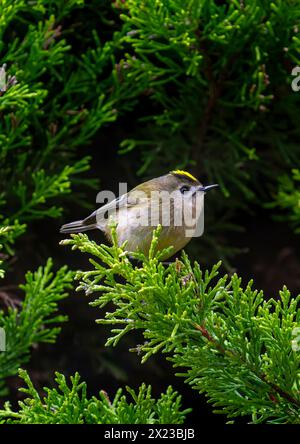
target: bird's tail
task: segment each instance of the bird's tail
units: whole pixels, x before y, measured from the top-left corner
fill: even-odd
[[[83,232],[97,228],[97,225],[93,223],[94,224],[86,224],[84,220],[79,220],[63,225],[60,229],[60,233],[78,233]]]

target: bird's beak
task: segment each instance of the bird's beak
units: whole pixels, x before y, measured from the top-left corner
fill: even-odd
[[[202,191],[204,192],[209,191],[209,190],[219,186],[218,184],[211,184],[213,185],[201,186],[199,187],[197,191]]]

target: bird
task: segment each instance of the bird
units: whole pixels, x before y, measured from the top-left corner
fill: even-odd
[[[153,231],[158,225],[162,226],[156,249],[160,251],[167,249],[165,254],[160,256],[160,260],[166,260],[185,247],[195,234],[198,221],[204,205],[204,193],[218,186],[218,184],[203,186],[201,182],[189,172],[182,170],[173,170],[166,174],[141,183],[133,189],[99,208],[84,219],[65,224],[60,229],[60,233],[66,234],[71,233],[79,233],[97,229],[103,232],[107,239],[112,243],[111,234],[112,222],[116,223],[116,232],[119,246],[123,245],[126,240],[126,249],[129,253],[138,252],[148,255],[152,240]]]

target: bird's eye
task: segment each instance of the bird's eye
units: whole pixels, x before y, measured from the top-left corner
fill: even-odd
[[[180,188],[180,192],[183,194],[191,189],[190,188],[189,186],[183,186]]]

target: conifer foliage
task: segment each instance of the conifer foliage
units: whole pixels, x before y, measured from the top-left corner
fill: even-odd
[[[130,398],[123,393],[122,389],[118,390],[112,401],[106,392],[100,391],[99,396],[88,397],[86,383],[81,381],[78,373],[70,377],[70,381],[66,380],[65,376],[57,372],[55,379],[58,388],[45,388],[47,396],[41,397],[34,387],[26,371],[20,371],[20,375],[28,387],[20,390],[30,396],[19,403],[20,407],[18,413],[12,410],[7,401],[4,410],[0,411],[0,422],[12,424],[35,424],[39,423],[48,424],[140,424],[182,424],[189,409],[181,410],[181,397],[170,387],[157,400],[151,396],[151,386],[142,385],[137,392],[127,387],[126,391]]]
[[[143,363],[155,353],[166,353],[176,368],[180,367],[180,373],[194,389],[207,395],[216,413],[226,414],[229,418],[247,415],[252,418],[253,423],[267,422],[272,423],[300,423],[299,411],[300,403],[299,386],[300,382],[299,309],[300,294],[294,298],[285,286],[280,293],[279,297],[266,301],[262,292],[253,288],[253,281],[244,286],[237,275],[218,277],[219,263],[210,270],[203,271],[196,261],[193,265],[186,255],[166,267],[158,260],[165,252],[154,254],[160,233],[159,227],[154,235],[149,258],[138,253],[133,256],[143,263],[140,267],[133,265],[124,249],[118,247],[115,233],[113,247],[98,245],[83,234],[75,235],[61,243],[89,254],[93,270],[78,272],[76,277],[80,280],[79,290],[98,295],[91,304],[102,309],[109,303],[114,303],[114,310],[103,312],[103,317],[97,322],[111,326],[111,335],[106,342],[106,346],[116,346],[123,336],[134,330],[141,330],[146,341],[130,351],[141,354]]]
[[[30,240],[33,233],[37,242],[31,249],[33,256],[50,234],[36,230],[37,221],[57,220],[57,232],[66,206],[87,206],[86,191],[98,187],[103,172],[116,166],[105,162],[107,151],[113,149],[117,158],[126,160],[127,180],[139,182],[177,168],[186,168],[206,183],[220,183],[219,197],[212,196],[206,216],[208,232],[196,253],[198,257],[209,257],[216,265],[206,271],[186,255],[169,266],[161,264],[155,250],[159,230],[155,233],[149,258],[137,255],[139,266],[131,262],[124,248],[117,247],[116,238],[112,247],[97,244],[84,235],[76,235],[63,242],[90,255],[92,270],[78,271],[79,289],[94,295],[93,305],[103,307],[112,302],[114,309],[98,321],[112,327],[107,346],[115,346],[123,336],[133,330],[141,330],[145,341],[135,347],[143,362],[156,353],[165,353],[193,388],[206,394],[216,411],[229,417],[244,416],[252,422],[299,423],[300,392],[298,339],[295,335],[299,326],[299,296],[292,297],[286,287],[269,301],[250,283],[243,285],[239,276],[218,276],[219,259],[228,260],[237,250],[227,242],[227,233],[241,223],[234,218],[260,209],[275,219],[286,222],[297,235],[300,231],[300,160],[299,93],[291,88],[293,67],[300,64],[300,4],[294,0],[33,0],[0,0],[0,333],[5,332],[5,351],[0,351],[0,395],[9,397],[8,378],[18,374],[18,369],[30,361],[31,348],[44,342],[54,342],[66,318],[59,304],[71,291],[74,274],[67,265],[57,264],[39,249],[36,271],[27,271],[27,257],[22,258],[22,239]],[[183,423],[187,410],[181,410],[180,397],[170,388],[155,401],[150,386],[143,385],[135,392],[128,388],[132,402],[119,390],[112,402],[102,391],[99,396],[87,397],[86,386],[77,373],[69,379],[66,374],[56,373],[57,388],[47,387],[45,398],[38,393],[28,371],[20,370],[29,397],[21,402],[17,413],[7,401],[0,413],[1,421],[26,423],[51,422],[103,423],[116,422]],[[120,140],[115,146],[104,146],[117,127]]]

